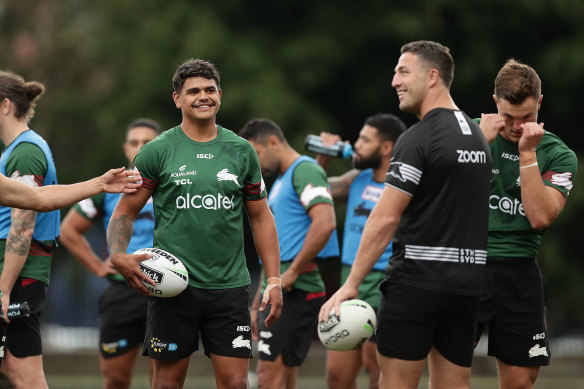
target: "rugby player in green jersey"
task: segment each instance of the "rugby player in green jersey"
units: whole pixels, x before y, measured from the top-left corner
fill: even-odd
[[[548,365],[550,361],[543,279],[536,260],[543,232],[558,216],[565,206],[577,169],[576,155],[555,135],[545,130],[542,123],[537,123],[539,109],[543,98],[540,79],[534,68],[511,59],[500,70],[495,80],[494,99],[498,113],[482,115],[479,124],[489,142],[493,162],[492,181],[489,202],[489,228],[487,262],[484,275],[484,288],[478,319],[477,342],[486,326],[488,329],[488,354],[497,358],[500,388],[532,388],[537,378],[540,366]]]
[[[101,177],[83,183],[66,186],[56,185],[56,171],[50,150],[46,142],[27,126],[32,117],[37,100],[44,92],[44,86],[37,82],[26,82],[18,75],[7,72],[0,72],[0,138],[6,147],[0,159],[0,227],[0,292],[3,318],[7,323],[5,348],[2,352],[5,362],[3,367],[15,388],[47,388],[43,370],[40,319],[48,285],[52,253],[56,237],[59,233],[60,214],[55,210],[105,190],[114,191],[136,191],[127,185],[127,174],[137,173],[124,172],[124,168],[112,170]],[[10,323],[6,315],[11,300],[15,302],[28,302],[31,308],[31,316]],[[39,214],[35,211],[52,212]],[[134,188],[140,185],[131,184]],[[13,178],[6,178],[5,174]]]
[[[251,355],[250,280],[243,249],[243,206],[246,210],[269,285],[262,300],[261,309],[269,302],[272,308],[265,322],[269,326],[279,317],[282,307],[279,248],[274,218],[268,207],[258,158],[251,144],[234,133],[216,124],[216,117],[221,101],[220,77],[213,64],[202,60],[188,60],[177,68],[173,80],[175,106],[182,111],[182,123],[163,133],[140,150],[134,162],[144,180],[143,186],[135,193],[121,197],[109,223],[107,237],[112,262],[132,287],[149,296],[148,315],[144,353],[154,360],[153,388],[183,387],[191,354],[197,350],[200,338],[207,356],[211,357],[218,388],[247,388],[247,374]],[[149,256],[125,254],[132,234],[134,219],[151,196],[153,198],[155,219],[154,246],[170,252],[183,262],[188,271],[189,283],[187,289],[177,296],[163,299],[151,296],[142,281],[154,283],[139,270],[139,262]]]

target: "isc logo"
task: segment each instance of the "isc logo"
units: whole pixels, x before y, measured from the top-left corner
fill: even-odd
[[[212,154],[197,154],[196,158],[199,159],[210,159],[214,158],[214,155]]]

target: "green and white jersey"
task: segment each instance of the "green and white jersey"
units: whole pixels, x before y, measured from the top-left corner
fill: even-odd
[[[48,168],[47,159],[40,147],[32,143],[24,142],[14,148],[7,161],[5,171],[7,176],[20,181],[30,186],[37,187],[43,186],[44,177],[46,176]],[[52,254],[55,243],[55,240],[43,240],[41,241],[33,239],[31,242],[26,261],[18,277],[37,279],[48,285],[49,283]],[[3,268],[6,245],[6,239],[0,239],[0,272]],[[10,223],[10,219],[6,222]]]
[[[258,157],[250,143],[229,130],[218,126],[218,136],[211,141],[202,143],[188,138],[178,125],[163,133],[141,149],[134,162],[143,178],[145,188],[153,190],[155,224],[154,231],[154,246],[168,251],[176,256],[184,263],[189,275],[189,285],[205,289],[224,289],[248,285],[250,281],[244,254],[243,226],[242,221],[244,200],[259,200],[267,195],[262,179]]]
[[[532,229],[524,211],[521,196],[521,186],[519,168],[519,155],[517,143],[507,141],[499,134],[491,144],[490,149],[493,160],[491,188],[489,202],[489,216],[488,257],[493,258],[526,257],[533,257],[537,256],[543,231]],[[553,187],[558,190],[567,198],[572,187],[577,168],[577,161],[575,153],[571,150],[555,135],[546,131],[536,150],[537,160],[544,185]]]

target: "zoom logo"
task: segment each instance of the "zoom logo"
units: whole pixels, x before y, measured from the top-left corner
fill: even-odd
[[[481,151],[471,150],[473,151],[465,150],[456,150],[458,155],[458,163],[474,163],[485,164],[487,160],[486,151]]]

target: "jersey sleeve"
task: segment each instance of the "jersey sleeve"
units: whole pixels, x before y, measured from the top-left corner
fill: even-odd
[[[577,158],[574,152],[565,146],[550,158],[550,163],[542,174],[542,178],[545,185],[555,188],[568,197],[571,189],[573,188],[573,182],[577,172]]]
[[[139,172],[143,179],[143,187],[150,190],[155,191],[160,183],[159,176],[160,171],[159,154],[154,146],[151,142],[140,149],[134,160],[134,166]]]
[[[386,176],[386,183],[399,190],[413,196],[421,180],[425,159],[426,139],[418,133],[414,133],[414,127],[400,136],[395,144],[393,151],[389,170]]]
[[[85,199],[79,202],[73,206],[73,209],[82,216],[87,219],[91,221],[96,221],[104,216],[104,211],[105,193],[100,193],[92,197]]]
[[[259,160],[257,154],[249,142],[246,141],[245,152],[248,163],[248,168],[244,184],[244,200],[258,200],[267,196],[267,190],[261,174],[261,170]]]
[[[6,176],[12,178],[16,179],[30,186],[37,187],[43,186],[44,179],[47,173],[48,167],[46,158],[43,152],[37,145],[27,142],[23,142],[15,147],[10,155],[6,165]]]
[[[311,162],[301,162],[294,170],[292,179],[294,188],[298,196],[303,207],[307,210],[314,205],[320,203],[334,204],[331,193],[329,189],[326,174],[320,166]]]

